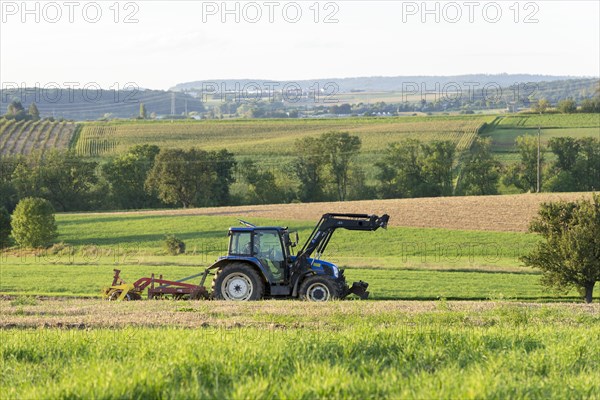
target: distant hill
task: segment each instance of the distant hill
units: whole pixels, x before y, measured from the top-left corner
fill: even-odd
[[[172,96],[175,96],[175,115],[182,115],[185,111],[201,113],[214,110],[215,104],[204,105],[200,93],[203,83],[217,84],[221,93],[221,87],[238,92],[246,85],[250,83],[260,86],[262,91],[269,85],[273,85],[280,90],[290,81],[276,81],[244,79],[238,80],[229,79],[212,81],[200,81],[178,84],[169,91],[142,89],[134,91],[50,89],[28,88],[13,90],[0,90],[0,115],[4,113],[12,99],[19,99],[26,109],[32,102],[36,103],[42,118],[52,117],[62,119],[79,121],[122,118],[129,119],[139,116],[140,103],[144,103],[148,115],[166,116],[171,114]],[[443,90],[444,86],[453,83],[459,86],[449,86],[446,90],[457,91],[477,90],[471,101],[481,100],[482,93],[481,89],[486,85],[490,85],[494,88],[501,87],[505,104],[493,105],[489,107],[504,107],[516,98],[510,87],[519,84],[531,83],[527,90],[534,90],[533,94],[525,90],[520,90],[518,98],[544,98],[555,104],[562,99],[569,98],[579,101],[593,96],[598,86],[598,78],[577,78],[565,76],[532,75],[522,74],[499,74],[494,75],[480,74],[476,75],[440,76],[357,77],[353,78],[307,80],[293,81],[304,91],[310,91],[327,89],[327,93],[332,93],[325,86],[329,83],[336,83],[338,93],[352,93],[343,103],[361,103],[361,95],[373,92],[403,92],[407,92],[423,85],[421,90]],[[277,115],[283,115],[295,108],[311,107],[318,104],[307,102],[310,96],[297,104],[276,102],[270,105],[277,105]],[[383,100],[388,104],[397,104],[403,102],[402,95]],[[485,109],[485,102],[479,101],[473,108]],[[463,104],[455,104],[450,110],[460,110]],[[217,111],[222,114],[234,114],[238,111],[226,111],[222,110]],[[470,95],[462,98],[469,99]],[[407,84],[414,85],[407,88]]]
[[[236,83],[242,87],[249,83],[255,83],[262,86],[266,83],[276,83],[281,87],[289,83],[297,83],[301,88],[306,89],[317,83],[322,86],[328,83],[334,83],[338,85],[340,92],[361,91],[401,91],[406,84],[414,82],[425,85],[429,88],[434,88],[436,84],[443,86],[449,83],[458,83],[462,85],[469,82],[475,82],[482,86],[487,84],[494,83],[504,87],[508,87],[517,83],[530,83],[560,81],[572,79],[580,79],[582,77],[522,74],[474,74],[470,75],[442,76],[407,76],[385,77],[380,76],[347,78],[336,78],[305,80],[288,80],[284,81],[257,79],[219,79],[189,82],[177,84],[170,90],[183,91],[194,89],[199,90],[207,83],[217,83],[220,87],[223,83],[227,89],[235,89]]]
[[[19,99],[26,108],[33,102],[35,102],[42,118],[50,117],[81,121],[86,120],[97,120],[105,117],[112,118],[134,118],[139,115],[140,103],[144,103],[148,114],[167,115],[171,113],[172,92],[153,90],[126,91],[100,90],[83,91],[85,90],[25,88],[16,90],[0,90],[0,115],[5,112],[9,103],[14,99]],[[195,98],[183,93],[175,93],[175,115],[181,115],[187,108],[187,112],[204,112],[204,107],[200,99]]]

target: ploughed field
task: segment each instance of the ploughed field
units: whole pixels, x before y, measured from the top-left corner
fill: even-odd
[[[536,194],[502,195],[496,196],[463,196],[457,197],[373,200],[342,202],[293,204],[261,205],[188,209],[106,213],[99,213],[95,215],[106,215],[191,216],[195,215],[277,219],[290,220],[317,221],[323,213],[364,213],[380,215],[386,213],[391,216],[389,226],[397,226],[476,230],[526,232],[532,218],[536,215],[541,203],[561,200],[572,201],[590,197],[590,193],[542,193]]]

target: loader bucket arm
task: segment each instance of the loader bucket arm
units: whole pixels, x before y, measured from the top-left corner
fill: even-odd
[[[340,228],[350,230],[374,231],[380,228],[386,228],[389,220],[389,215],[385,214],[380,217],[375,215],[361,214],[324,214],[299,252],[296,258],[308,258],[315,252],[320,256],[325,250],[335,230]]]
[[[321,256],[325,250],[332,236],[336,229],[343,229],[365,231],[374,231],[380,228],[386,228],[389,220],[389,215],[385,214],[380,217],[375,215],[361,214],[342,214],[331,213],[323,215],[302,248],[298,253],[296,258],[290,269],[290,278],[292,286],[296,287],[301,277],[309,271],[310,267],[308,260],[315,252],[317,259]]]

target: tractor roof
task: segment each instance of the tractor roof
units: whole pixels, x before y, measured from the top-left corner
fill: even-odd
[[[251,232],[257,230],[272,230],[283,231],[288,229],[285,227],[265,226],[257,226],[255,227],[230,227],[229,230],[233,232]]]

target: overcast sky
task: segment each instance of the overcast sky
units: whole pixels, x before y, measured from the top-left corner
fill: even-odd
[[[392,1],[341,1],[327,2],[303,1],[227,2],[228,15],[221,2],[179,1],[149,1],[121,2],[115,7],[115,1],[27,2],[28,14],[19,1],[2,1],[0,35],[0,81],[23,83],[27,85],[74,82],[82,85],[94,81],[106,88],[133,82],[141,87],[166,89],[178,83],[199,80],[249,78],[285,80],[359,76],[446,75],[481,73],[521,73],[588,76],[600,76],[600,1],[527,1],[468,2],[427,2],[426,10],[422,2]]]

